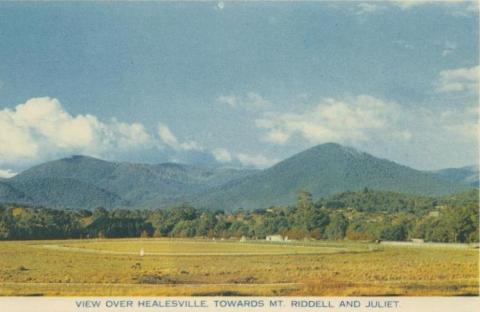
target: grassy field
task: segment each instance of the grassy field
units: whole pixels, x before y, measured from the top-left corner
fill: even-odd
[[[402,246],[339,242],[280,243],[224,241],[151,239],[109,239],[105,240],[27,241],[19,242],[0,242],[0,295],[49,296],[119,296],[248,295],[315,295],[324,296],[399,295],[418,296],[431,295],[479,295],[479,249],[466,248]],[[140,249],[144,249],[144,257],[140,256]]]

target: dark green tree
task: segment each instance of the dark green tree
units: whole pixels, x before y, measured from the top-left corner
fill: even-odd
[[[342,213],[335,213],[331,218],[330,222],[327,226],[325,230],[325,235],[328,239],[337,240],[343,239],[345,236],[348,225],[348,221]]]

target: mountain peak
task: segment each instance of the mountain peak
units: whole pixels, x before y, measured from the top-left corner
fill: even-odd
[[[71,155],[71,156],[63,158],[58,160],[54,160],[53,162],[58,161],[75,162],[86,161],[91,161],[106,162],[106,161],[101,159],[90,156],[84,155]]]
[[[320,144],[313,147],[311,148],[313,149],[326,150],[335,150],[349,153],[350,154],[356,154],[360,155],[365,153],[360,151],[353,147],[333,142],[328,142],[326,143]]]
[[[353,148],[336,143],[325,143],[310,148],[278,163],[268,169],[257,171],[223,170],[171,163],[157,164],[137,164],[125,162],[111,162],[84,155],[75,155],[33,167],[8,180],[0,193],[0,202],[17,198],[22,202],[30,200],[35,205],[49,205],[90,208],[100,204],[113,208],[123,205],[146,208],[156,208],[187,201],[200,208],[221,209],[231,210],[240,207],[253,209],[277,205],[286,205],[294,203],[296,199],[296,192],[301,189],[308,191],[317,198],[347,191],[357,191],[367,187],[373,190],[401,192],[426,195],[441,195],[469,189],[468,185],[445,179],[433,173],[422,172],[387,160],[378,158]],[[469,171],[464,169],[460,173],[453,175],[459,179],[470,176]]]
[[[364,157],[367,156],[374,157],[366,153],[360,151],[352,147],[347,146],[336,143],[331,142],[314,146],[287,159],[278,164],[294,161],[309,162],[317,162],[321,159],[323,159],[327,162],[346,160],[366,158]]]
[[[312,147],[294,155],[259,173],[226,186],[219,190],[206,195],[200,200],[200,207],[228,208],[233,209],[240,207],[257,208],[267,207],[271,205],[282,205],[295,203],[296,197],[296,192],[301,189],[309,192],[314,196],[318,198],[348,191],[358,191],[367,187],[374,190],[399,192],[426,195],[442,195],[467,190],[468,186],[463,185],[442,179],[435,175],[413,169],[388,160],[379,158],[353,148],[336,143],[326,143]]]

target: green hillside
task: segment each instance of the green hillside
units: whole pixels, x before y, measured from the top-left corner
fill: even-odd
[[[17,202],[30,204],[34,206],[46,206],[60,208],[94,208],[100,206],[107,208],[164,208],[184,202],[189,202],[199,208],[234,210],[238,208],[254,209],[267,207],[273,205],[287,205],[293,203],[299,190],[308,191],[318,198],[349,191],[359,191],[366,187],[371,190],[397,192],[428,196],[449,194],[468,190],[472,186],[443,178],[433,173],[420,171],[337,144],[330,143],[317,146],[295,155],[265,170],[243,170],[202,167],[171,163],[155,164],[140,164],[121,162],[110,162],[84,156],[75,156],[45,163],[31,168],[14,177],[0,182],[0,202]]]
[[[436,171],[434,173],[446,179],[457,182],[466,184],[478,188],[480,183],[479,176],[479,169],[478,165],[474,166],[467,166],[459,168],[449,168]]]
[[[132,207],[165,207],[176,201],[182,201],[188,196],[209,190],[230,181],[253,174],[256,170],[241,170],[222,168],[204,168],[179,164],[168,163],[152,165],[116,162],[110,162],[86,156],[74,156],[67,158],[45,163],[31,168],[10,179],[4,181],[6,187],[14,188],[20,192],[16,195],[12,193],[0,193],[0,202],[25,201],[20,193],[28,194],[31,200],[25,202],[35,205],[68,208],[94,208],[100,206],[107,208]]]
[[[118,195],[90,184],[69,178],[64,178],[50,177],[48,178],[36,178],[19,182],[12,182],[12,186],[28,195],[28,203],[35,206],[45,206],[53,208],[91,209],[98,207],[104,207],[109,209],[119,207],[124,207],[130,204]]]
[[[32,199],[28,197],[25,193],[15,188],[9,184],[5,182],[0,181],[0,198],[2,202],[11,203],[17,203],[21,204],[30,203],[32,202]]]
[[[298,190],[306,190],[316,197],[322,197],[347,191],[354,191],[361,190],[366,187],[373,190],[400,192],[422,195],[441,195],[469,190],[468,186],[443,179],[434,174],[420,171],[346,147],[332,143],[328,143],[311,148],[279,163],[272,167],[254,175],[219,188],[212,192],[195,198],[193,201],[196,206],[214,209],[222,208],[232,210],[239,208],[254,209],[273,205],[290,204],[295,201],[295,195]]]

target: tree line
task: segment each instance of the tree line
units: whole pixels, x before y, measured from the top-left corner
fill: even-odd
[[[63,210],[13,205],[14,204],[0,206],[0,240],[87,238],[158,237],[178,237],[239,238],[243,236],[254,239],[262,239],[269,235],[280,234],[290,239],[367,240],[383,240],[404,241],[416,238],[434,242],[478,242],[479,221],[478,190],[454,195],[447,197],[435,198],[388,192],[381,192],[365,189],[359,192],[347,192],[327,198],[321,198],[315,201],[310,193],[304,191],[298,192],[296,204],[289,206],[276,206],[251,211],[242,209],[229,213],[204,209],[197,209],[187,204],[178,205],[169,209],[137,210],[107,210],[100,207],[93,210]]]

